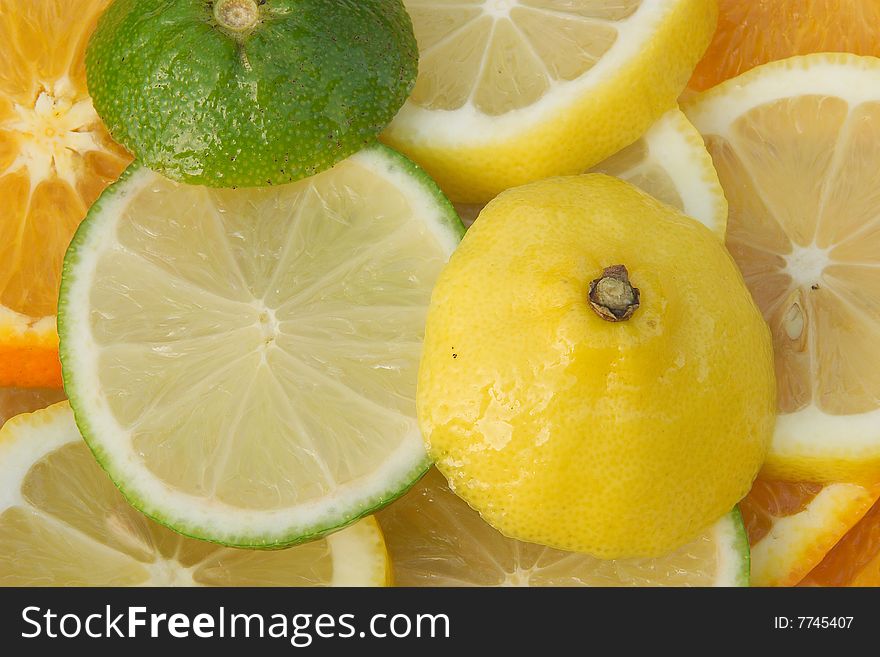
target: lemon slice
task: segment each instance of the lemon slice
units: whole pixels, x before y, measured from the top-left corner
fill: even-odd
[[[766,478],[823,482],[880,480],[880,215],[877,211],[880,185],[880,59],[841,54],[821,54],[794,58],[758,67],[691,100],[683,109],[705,138],[730,204],[727,243],[774,335],[780,416],[764,472]]]
[[[453,209],[423,172],[391,150],[377,145],[312,178],[287,186],[221,191],[174,183],[136,164],[93,207],[66,255],[59,314],[64,383],[80,428],[97,458],[132,503],[152,517],[188,535],[242,547],[289,545],[345,525],[396,497],[427,469],[428,461],[415,418],[415,387],[426,313],[433,284],[464,231]]]
[[[752,583],[756,586],[793,586],[800,582],[868,511],[880,495],[880,487],[867,488],[856,484],[846,483],[827,484],[776,482],[758,480],[740,505],[751,544],[751,565]]]
[[[591,169],[591,171],[604,173],[626,180],[653,196],[701,222],[723,239],[727,220],[727,203],[711,158],[699,133],[680,110],[676,108],[667,112],[637,141]],[[466,225],[471,225],[484,205],[457,204],[456,208]]]
[[[39,412],[17,416],[0,431],[0,586],[384,586],[389,578],[389,565],[381,531],[372,516],[336,534],[285,551],[246,551],[230,549],[184,537],[154,523],[129,506],[97,464],[79,434],[67,402],[62,402]]]
[[[712,36],[717,15],[717,3],[697,0],[405,0],[420,49],[419,75],[413,93],[384,134],[387,141],[423,165],[455,202],[483,204],[505,189],[550,176],[580,173],[636,140],[666,111],[672,108]]]
[[[694,541],[663,557],[648,559],[602,560],[583,554],[568,552],[506,538],[480,518],[479,514],[449,490],[448,484],[436,469],[432,469],[408,494],[378,514],[393,565],[395,584],[402,586],[749,586],[749,547],[739,512],[735,510]]]

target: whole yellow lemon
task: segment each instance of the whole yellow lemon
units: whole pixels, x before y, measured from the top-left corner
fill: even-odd
[[[705,227],[616,178],[596,174],[544,180],[505,192],[484,209],[443,272],[432,296],[419,375],[418,416],[428,449],[453,489],[495,527],[510,537],[609,558],[661,555],[688,541],[729,511],[747,493],[765,457],[775,421],[775,385],[770,334],[735,265],[719,240]]]

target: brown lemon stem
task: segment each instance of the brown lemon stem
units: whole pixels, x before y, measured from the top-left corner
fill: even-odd
[[[241,32],[250,29],[256,25],[260,16],[259,4],[257,0],[216,0],[214,7],[214,18],[221,27],[237,32]]]
[[[591,307],[602,319],[612,322],[618,322],[628,320],[640,306],[640,292],[630,284],[627,268],[623,265],[615,265],[604,269],[602,276],[592,281],[589,287],[589,299]]]

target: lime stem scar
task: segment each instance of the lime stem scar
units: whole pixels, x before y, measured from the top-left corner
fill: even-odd
[[[255,26],[259,20],[260,12],[257,0],[217,0],[214,5],[214,18],[221,27],[237,32],[248,30]]]
[[[615,265],[604,269],[602,276],[592,281],[589,286],[589,301],[592,308],[602,319],[612,322],[618,322],[628,320],[640,306],[640,290],[631,285],[627,269],[624,265]]]

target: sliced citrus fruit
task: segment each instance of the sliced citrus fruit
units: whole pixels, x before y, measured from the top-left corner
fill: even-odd
[[[338,533],[289,550],[277,551],[241,551],[180,536],[132,509],[97,464],[79,434],[68,404],[63,402],[44,410],[16,417],[0,431],[0,586],[383,586],[388,582],[390,569],[381,531],[371,516]]]
[[[758,480],[740,506],[751,545],[751,566],[752,584],[756,586],[793,586],[802,580],[864,515],[880,495],[880,487],[870,489],[856,484],[838,483],[829,485]]]
[[[695,98],[683,108],[705,139],[730,205],[726,243],[771,328],[774,338],[780,416],[764,472],[764,478],[832,483],[838,481],[870,482],[880,480],[880,216],[877,212],[880,183],[880,59],[842,54],[822,54],[798,57],[758,67]]]
[[[480,518],[478,514],[452,492],[437,469],[432,470],[405,496],[378,514],[392,561],[396,585],[408,586],[747,586],[749,582],[749,548],[739,511],[732,512],[694,541],[663,557],[650,559],[602,560],[583,554],[562,551],[506,538]]]
[[[115,0],[102,18],[89,45],[86,60],[89,86],[97,109],[114,137],[133,151],[144,164],[178,181],[221,187],[252,186],[287,183],[320,172],[371,143],[395,115],[413,87],[418,69],[418,52],[410,20],[400,0],[358,0],[354,3],[314,0]]]
[[[804,586],[855,586],[880,587],[880,501],[877,501],[855,526],[843,537],[825,557],[800,583]]]
[[[45,389],[41,388],[0,388],[0,428],[8,420],[16,415],[44,408],[65,398],[63,390],[52,388]]]
[[[300,542],[347,524],[402,493],[429,465],[415,418],[415,388],[427,307],[436,277],[464,232],[453,208],[429,178],[412,163],[384,146],[373,146],[318,176],[290,185],[254,189],[218,190],[175,183],[135,163],[98,201],[76,235],[66,258],[59,313],[65,386],[83,434],[103,466],[133,504],[156,519],[188,535],[237,546],[277,546]]]
[[[678,108],[667,112],[637,141],[591,169],[591,171],[606,173],[630,182],[655,197],[703,223],[723,239],[727,218],[727,203],[711,159],[700,135]],[[466,225],[470,225],[476,218],[483,206],[479,204],[457,204],[456,208]]]
[[[719,0],[719,16],[717,30],[705,55],[698,65],[690,82],[690,88],[703,90],[742,73],[758,65],[793,56],[824,52],[849,52],[861,55],[880,55],[880,3],[874,0],[750,0]]]
[[[116,178],[130,160],[126,152],[112,141],[94,110],[86,89],[83,59],[86,42],[100,14],[111,0],[8,0],[0,4],[0,142],[0,203],[4,212],[0,222],[0,386],[61,386],[55,318],[62,257],[73,233],[89,207],[109,182]]]
[[[716,2],[703,0],[463,0],[405,0],[420,49],[419,75],[413,93],[384,134],[386,140],[424,166],[453,200],[464,203],[485,203],[505,189],[550,176],[580,173],[636,140],[666,111],[672,108],[711,37],[717,14]]]

